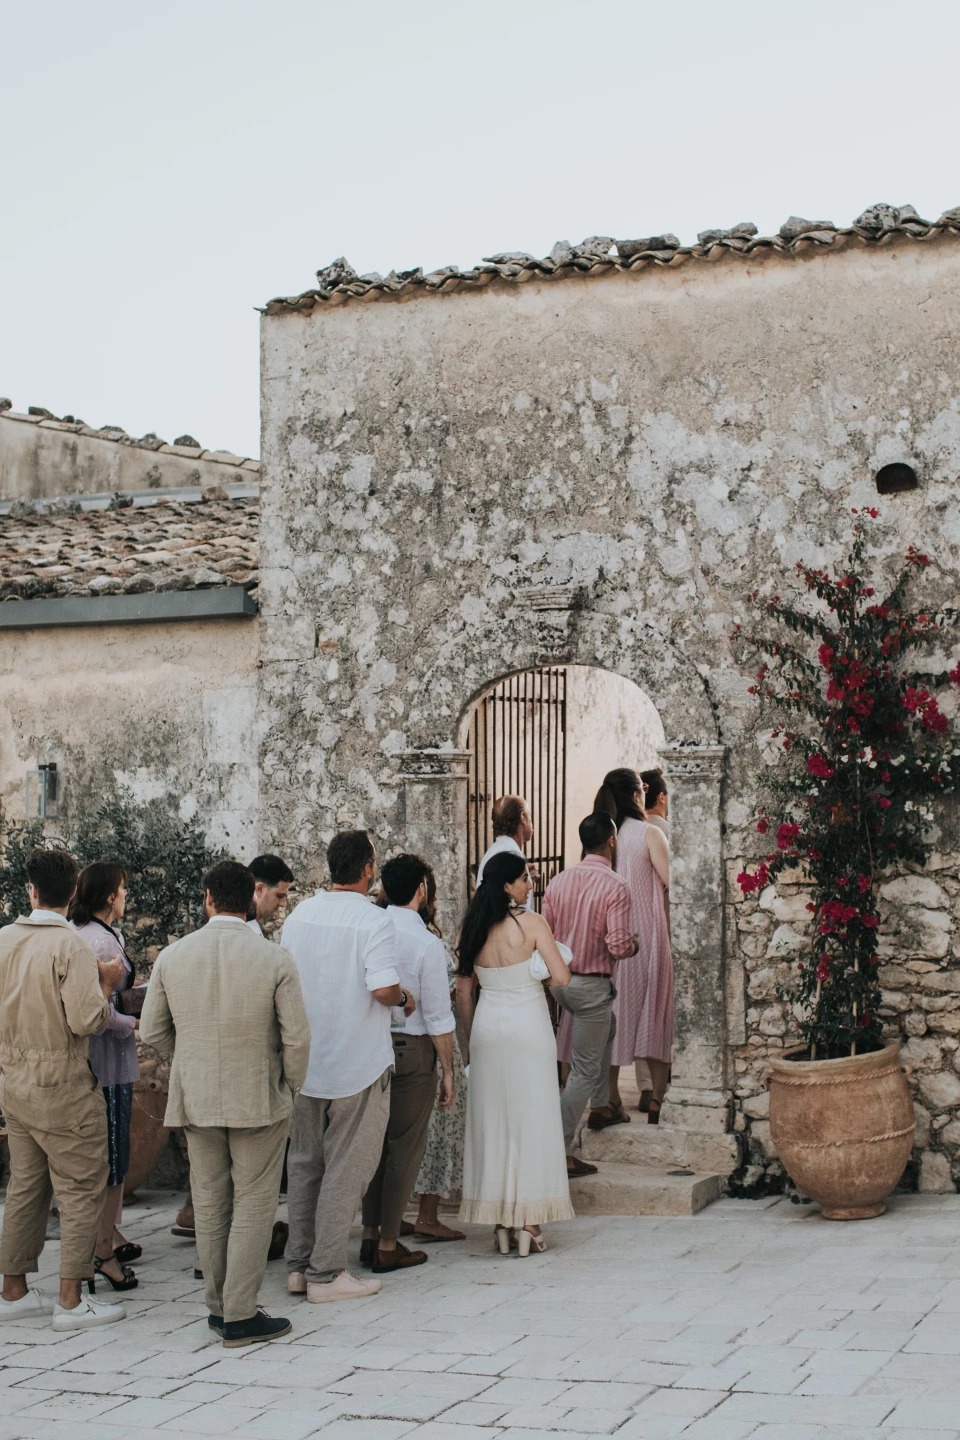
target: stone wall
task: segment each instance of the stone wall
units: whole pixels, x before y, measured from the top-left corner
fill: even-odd
[[[255,482],[259,475],[259,462],[224,451],[212,451],[195,444],[170,445],[153,434],[136,439],[117,426],[95,431],[81,421],[57,419],[46,412],[27,415],[4,408],[0,401],[0,500],[22,500],[73,495],[121,493],[173,487],[204,487]]]
[[[240,620],[8,631],[2,634],[4,665],[0,681],[0,808],[13,819],[24,816],[24,773],[42,761],[56,761],[62,778],[63,813],[69,818],[118,783],[127,786],[138,800],[163,798],[205,829],[210,840],[242,860],[258,854],[259,783],[255,737],[258,639],[256,621]]]
[[[942,602],[960,595],[960,527],[955,506],[960,443],[960,242],[945,233],[919,243],[896,237],[874,249],[697,263],[696,267],[511,283],[493,278],[484,290],[327,304],[264,318],[261,747],[264,841],[289,851],[301,871],[321,880],[327,840],[345,822],[369,824],[383,847],[417,842],[437,861],[446,926],[456,923],[463,900],[463,762],[458,750],[460,719],[473,699],[503,674],[541,663],[601,666],[641,686],[657,709],[673,748],[674,932],[681,1034],[672,1098],[684,1123],[720,1124],[728,1101],[758,1088],[750,1057],[787,1029],[770,989],[768,949],[777,928],[804,923],[788,892],[776,902],[782,912],[743,905],[721,880],[759,853],[754,805],[772,751],[746,675],[735,666],[728,639],[747,590],[782,591],[797,559],[830,566],[846,549],[850,507],[876,503],[875,471],[890,460],[915,467],[920,488],[882,500],[871,563],[882,578],[912,541],[931,554],[923,593]],[[907,1014],[939,1015],[919,1002],[954,993],[911,981]],[[954,978],[949,953],[905,958],[937,969],[913,973]],[[917,1039],[931,1059],[933,1028]],[[722,944],[717,915],[726,896]]]

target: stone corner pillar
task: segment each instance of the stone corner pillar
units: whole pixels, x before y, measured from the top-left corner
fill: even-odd
[[[454,945],[467,901],[466,857],[465,850],[468,767],[471,751],[424,747],[395,753],[401,799],[401,824],[406,849],[423,856],[435,869],[438,891],[438,909],[445,934]]]
[[[723,869],[721,815],[721,793],[725,769],[726,746],[719,745],[667,746],[659,750],[670,793],[671,865],[670,909],[675,985],[676,1034],[671,1089],[662,1117],[665,1124],[703,1131],[724,1132],[728,1124],[723,937]]]

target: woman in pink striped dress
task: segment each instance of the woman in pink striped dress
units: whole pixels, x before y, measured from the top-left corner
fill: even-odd
[[[614,1115],[626,1119],[618,1086],[619,1066],[644,1061],[649,1069],[653,1092],[647,1122],[658,1125],[661,1105],[667,1091],[674,1034],[674,996],[673,967],[665,903],[669,885],[669,846],[660,829],[646,822],[643,806],[644,788],[639,774],[624,767],[608,773],[595,800],[593,809],[611,814],[618,825],[617,873],[625,879],[631,891],[630,929],[639,939],[638,955],[620,961],[616,978],[617,996],[614,1007],[618,1025],[612,1054],[611,1105]]]

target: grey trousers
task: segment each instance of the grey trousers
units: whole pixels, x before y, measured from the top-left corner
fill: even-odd
[[[205,1278],[205,1299],[209,1312],[231,1322],[252,1319],[257,1313],[258,1294],[264,1275],[274,1219],[286,1140],[290,1122],[286,1118],[270,1126],[245,1128],[183,1127],[189,1155],[198,1259]]]
[[[577,1126],[588,1102],[595,1108],[606,1106],[609,1100],[609,1074],[616,1023],[612,1007],[616,992],[608,975],[574,973],[567,987],[551,987],[551,992],[558,1005],[573,1016],[571,1066],[561,1100],[561,1112],[566,1152],[571,1151]]]
[[[287,1271],[303,1273],[310,1283],[329,1283],[348,1267],[348,1235],[364,1193],[379,1163],[389,1115],[392,1066],[368,1088],[354,1095],[336,1099],[296,1096],[288,1162],[288,1209],[290,1237],[287,1249]]]
[[[403,1215],[414,1187],[425,1148],[428,1129],[438,1090],[436,1050],[429,1036],[394,1035],[395,1066],[390,1095],[389,1118],[379,1165],[363,1199],[362,1213],[364,1227],[379,1228],[382,1240],[397,1240]]]

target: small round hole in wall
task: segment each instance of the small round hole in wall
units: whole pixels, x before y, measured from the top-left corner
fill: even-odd
[[[910,466],[904,463],[896,462],[884,466],[877,472],[875,480],[878,493],[884,495],[898,494],[918,488],[918,480],[915,470]]]

